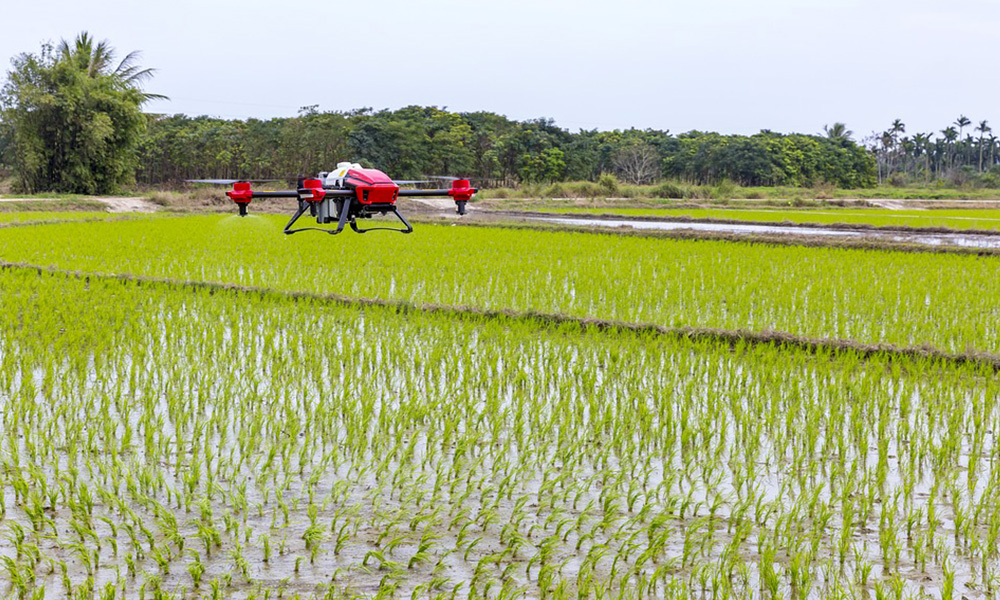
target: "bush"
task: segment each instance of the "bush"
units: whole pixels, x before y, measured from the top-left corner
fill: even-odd
[[[712,191],[710,188],[702,186],[695,186],[686,190],[685,197],[691,199],[709,199],[713,198]]]
[[[652,192],[652,196],[657,198],[674,199],[682,199],[686,197],[687,193],[681,186],[673,182],[665,181],[653,188]]]
[[[163,191],[154,191],[147,196],[149,201],[159,206],[164,207],[170,206],[174,198],[174,193]]]
[[[598,181],[598,184],[607,195],[614,195],[618,193],[619,187],[619,181],[617,177],[611,174],[606,173],[601,175]]]
[[[904,174],[900,173],[894,173],[889,177],[887,182],[890,186],[898,188],[905,187],[908,183],[907,179]]]
[[[836,188],[834,185],[827,182],[818,182],[812,186],[813,194],[814,198],[827,200],[833,198],[835,194]]]
[[[583,181],[566,184],[571,196],[573,197],[588,198],[599,198],[606,195],[604,189],[597,184],[591,182]]]
[[[711,197],[714,199],[722,199],[727,200],[731,199],[736,195],[739,188],[729,180],[723,180],[713,188],[711,192]]]
[[[978,182],[977,181],[979,187],[995,189],[1000,187],[1000,166],[994,166],[987,171],[979,175]]]
[[[559,183],[554,183],[546,188],[542,193],[542,196],[546,198],[563,198],[567,197],[566,191],[563,186]]]
[[[542,189],[540,185],[536,183],[525,183],[520,186],[519,195],[522,198],[537,198],[542,196]]]

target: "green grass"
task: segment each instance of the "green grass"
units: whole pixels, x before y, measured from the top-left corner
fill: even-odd
[[[518,188],[506,188],[484,189],[479,196],[485,199],[532,199],[577,198],[602,199],[611,198],[648,199],[679,199],[713,201],[724,201],[732,199],[752,199],[778,202],[823,199],[898,199],[967,200],[1000,200],[1000,189],[984,188],[950,188],[933,186],[923,187],[916,186],[906,187],[882,186],[857,189],[841,189],[831,186],[799,187],[781,186],[767,187],[741,186],[726,182],[709,185],[670,181],[652,185],[635,185],[619,184],[613,187],[603,186],[593,182],[577,181],[548,184],[525,184]]]
[[[539,209],[545,212],[572,214],[610,214],[627,216],[674,217],[686,217],[694,219],[717,219],[759,222],[780,222],[834,224],[861,224],[885,227],[922,227],[989,230],[1000,229],[1000,210],[980,209],[956,210],[899,210],[846,208],[842,209],[830,208],[802,210],[790,209],[765,209],[747,210],[735,208],[719,209],[697,208],[660,209],[650,208],[573,208],[557,207],[550,209]]]
[[[928,345],[950,352],[980,351],[1000,354],[1000,285],[999,258],[957,255],[657,239],[569,232],[552,232],[422,225],[411,235],[385,234],[328,236],[320,234],[281,235],[282,217],[197,216],[132,221],[50,225],[0,230],[0,259],[89,272],[124,273],[187,280],[217,281],[269,288],[495,309],[511,309],[665,325],[788,332],[800,336],[908,346]]]
[[[43,222],[67,220],[94,219],[109,218],[115,215],[106,211],[38,211],[16,212],[6,212],[0,211],[0,223],[22,223]]]

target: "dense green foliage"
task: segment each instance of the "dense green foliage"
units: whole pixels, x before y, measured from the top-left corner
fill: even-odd
[[[945,127],[937,135],[933,132],[918,132],[906,136],[906,124],[898,118],[884,132],[870,136],[865,142],[877,159],[880,180],[898,185],[913,182],[924,182],[943,180],[962,185],[973,183],[993,187],[1000,185],[1000,138],[994,136],[987,120],[975,123],[962,114],[954,123]]]
[[[512,309],[678,326],[700,326],[761,332],[778,330],[804,336],[912,346],[928,345],[952,352],[981,351],[1000,354],[1000,330],[994,326],[1000,316],[998,257],[733,244],[728,242],[667,240],[624,236],[424,225],[411,236],[342,236],[333,244],[327,236],[295,237],[294,268],[289,268],[289,240],[280,234],[283,217],[196,216],[142,221],[51,225],[42,238],[26,227],[0,230],[3,259],[84,271],[121,272],[160,277],[227,282],[287,290],[298,290],[496,309]]]
[[[200,177],[269,177],[319,172],[348,157],[384,170],[399,178],[455,174],[471,175],[490,185],[598,179],[604,173],[614,174],[628,183],[648,183],[667,176],[703,184],[728,180],[747,185],[811,185],[824,182],[841,187],[866,187],[876,183],[875,161],[862,147],[843,139],[764,132],[750,137],[691,132],[677,137],[663,131],[648,130],[567,132],[547,120],[519,122],[491,113],[454,113],[437,108],[412,106],[394,111],[359,110],[347,113],[318,112],[309,108],[296,118],[244,121],[182,116],[152,117],[143,145],[140,178],[143,183],[156,184]]]
[[[681,179],[698,182],[711,182],[726,179],[742,185],[752,186],[756,185],[773,186],[779,185],[808,186],[820,183],[827,183],[843,188],[859,188],[870,187],[876,183],[874,162],[864,149],[849,140],[796,134],[786,135],[764,132],[751,136],[725,136],[717,134],[694,132],[680,135],[676,142],[676,150],[665,159],[665,174]]]
[[[109,193],[133,182],[138,160],[136,151],[146,124],[140,105],[151,96],[142,92],[137,84],[151,72],[135,67],[136,53],[130,54],[113,69],[113,53],[105,42],[96,43],[86,34],[81,34],[72,45],[64,41],[58,49],[45,45],[39,54],[22,54],[16,58],[0,95],[0,138],[4,139],[0,147],[5,153],[21,190],[28,192],[52,190],[63,192],[92,194]]]

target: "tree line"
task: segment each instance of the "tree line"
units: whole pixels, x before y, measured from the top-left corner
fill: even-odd
[[[893,183],[929,182],[936,180],[947,180],[954,184],[962,184],[977,180],[992,186],[1000,185],[1000,140],[994,135],[987,119],[975,122],[961,114],[955,121],[937,132],[915,132],[911,135],[906,135],[906,124],[900,119],[895,119],[887,129],[880,133],[874,133],[865,140],[865,144],[876,158],[879,181]]]
[[[480,186],[516,186],[522,183],[597,179],[608,173],[627,183],[644,184],[667,178],[705,185],[726,181],[749,186],[808,186],[824,183],[847,189],[875,185],[884,166],[887,173],[906,168],[895,142],[891,154],[872,152],[845,135],[783,134],[767,131],[748,136],[694,131],[677,135],[661,130],[567,131],[548,119],[518,121],[490,112],[454,112],[438,107],[409,106],[396,110],[319,111],[316,106],[304,107],[296,117],[240,120],[142,113],[141,106],[153,96],[141,89],[153,70],[139,68],[135,52],[115,65],[113,48],[82,33],[76,40],[16,57],[0,94],[0,166],[11,174],[19,190],[107,193],[137,184],[153,186],[175,184],[191,178],[278,178],[325,171],[341,160],[351,160],[380,169],[398,179],[412,179],[432,175],[460,175],[476,178]]]
[[[515,186],[524,182],[553,182],[571,180],[595,180],[603,174],[613,174],[626,183],[647,184],[667,177],[695,183],[715,183],[726,180],[743,185],[782,185],[805,186],[826,182],[841,187],[868,187],[878,180],[874,158],[854,141],[820,136],[763,132],[749,136],[696,132],[675,135],[659,130],[566,131],[547,119],[517,121],[489,112],[455,113],[436,107],[409,106],[398,110],[322,112],[308,106],[293,118],[230,120],[180,115],[150,117],[140,149],[139,182],[157,184],[207,176],[269,178],[321,171],[347,158],[378,168],[398,178],[411,179],[429,175],[467,175],[493,186]]]

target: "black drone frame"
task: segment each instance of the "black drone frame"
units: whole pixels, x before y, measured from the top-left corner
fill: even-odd
[[[286,235],[308,230],[321,231],[334,235],[341,233],[344,229],[345,225],[349,223],[352,230],[358,233],[380,230],[395,231],[402,233],[411,233],[414,229],[398,210],[395,204],[360,204],[353,190],[326,190],[324,199],[317,202],[299,199],[297,211],[283,229]],[[377,214],[385,215],[390,213],[395,215],[403,225],[403,229],[392,227],[376,227],[362,228],[358,226],[357,218],[370,218]],[[292,229],[293,224],[307,211],[320,223],[337,222],[337,227],[333,229],[318,227],[304,227]],[[332,203],[336,211],[330,211]]]

